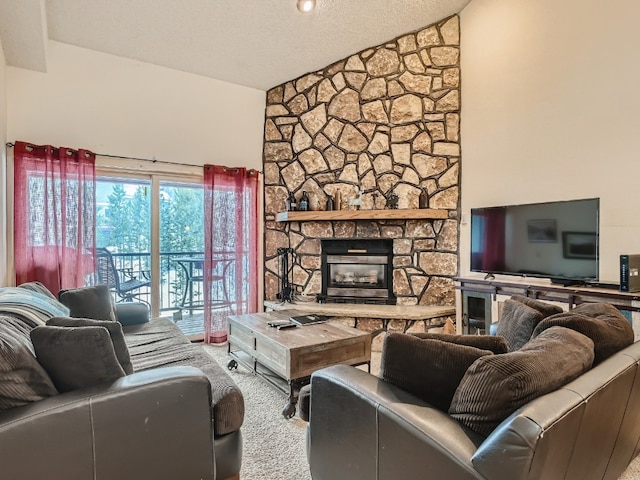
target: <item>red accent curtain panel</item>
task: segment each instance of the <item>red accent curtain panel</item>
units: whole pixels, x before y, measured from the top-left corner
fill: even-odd
[[[205,302],[205,343],[224,343],[227,339],[227,316],[234,314],[252,313],[257,311],[258,286],[257,282],[258,262],[258,225],[257,221],[258,207],[258,171],[252,170],[210,165],[204,166],[205,254],[204,287]]]
[[[34,145],[17,141],[14,147],[14,240],[16,284],[32,281],[40,281],[54,294],[63,289],[80,287],[90,282],[95,269],[95,154],[87,150],[75,150],[64,147],[57,148],[47,145]]]
[[[485,253],[482,263],[482,269],[486,271],[500,272],[505,271],[506,267],[505,263],[505,250],[506,246],[504,233],[505,231],[506,213],[506,209],[492,210],[484,212],[485,232],[483,240]]]

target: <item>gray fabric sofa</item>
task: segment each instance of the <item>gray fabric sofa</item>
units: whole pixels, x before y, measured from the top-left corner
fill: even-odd
[[[241,392],[227,373],[198,345],[191,343],[171,320],[161,318],[149,320],[148,310],[144,304],[125,303],[116,305],[117,320],[121,323],[134,371],[116,381],[51,396],[13,408],[0,410],[0,462],[3,478],[20,479],[58,478],[68,480],[131,478],[162,480],[239,478],[242,456],[242,439],[240,430],[244,417],[244,400]],[[0,288],[0,320],[17,319],[33,328],[35,323],[46,319],[47,313],[35,307],[30,312],[24,304],[16,307],[15,302],[2,302],[4,289]]]
[[[173,321],[165,318],[156,318],[148,322],[138,323],[128,321],[123,330],[135,372],[149,372],[160,368],[182,366],[195,367],[205,375],[210,385],[211,407],[211,419],[214,436],[215,463],[218,479],[232,478],[239,475],[242,456],[242,440],[240,428],[244,419],[244,398],[240,390],[225,370],[214,361],[203,349],[202,345],[191,343]],[[121,310],[127,304],[117,304]]]
[[[472,430],[448,411],[433,405],[397,385],[353,367],[336,366],[313,373],[310,386],[303,394],[301,412],[308,418],[307,449],[313,480],[440,479],[532,480],[565,479],[617,479],[640,451],[640,341],[618,350],[562,386],[527,402],[509,415],[487,435]],[[567,322],[567,312],[550,318],[549,323]],[[485,362],[488,357],[484,356],[476,362]]]

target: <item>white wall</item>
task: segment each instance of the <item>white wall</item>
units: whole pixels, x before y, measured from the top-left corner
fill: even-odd
[[[6,66],[3,57],[0,62],[0,136],[3,142],[20,140],[34,143],[88,149],[100,154],[127,156],[198,165],[207,163],[262,169],[262,147],[265,101],[265,92],[199,76],[92,51],[56,42],[48,42],[48,71],[44,73]],[[13,283],[11,271],[13,267],[4,248],[4,242],[0,242],[0,285]],[[0,169],[0,207],[5,211],[3,196],[9,186]],[[145,167],[145,162],[124,161],[133,168]],[[176,169],[158,164],[157,170]],[[8,230],[0,222],[0,234]],[[7,91],[6,109],[3,94]],[[113,164],[124,162],[110,159]],[[5,160],[4,151],[0,160]]]
[[[508,0],[473,0],[461,13],[462,125],[462,181],[461,194],[463,221],[460,240],[460,275],[469,274],[469,262],[469,210],[473,207],[567,199],[600,197],[600,281],[618,282],[619,254],[640,252],[640,199],[638,185],[640,178],[639,144],[640,120],[640,63],[637,49],[640,44],[640,3],[635,0]]]
[[[147,158],[200,165],[206,163],[261,169],[265,92],[228,83],[55,42],[49,42],[48,73],[41,73],[13,67],[8,67],[8,138],[36,143],[89,149],[97,153]]]

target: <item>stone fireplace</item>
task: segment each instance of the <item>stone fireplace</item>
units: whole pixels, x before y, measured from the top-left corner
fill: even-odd
[[[459,20],[454,16],[436,24],[357,53],[330,66],[275,87],[267,92],[264,146],[265,238],[265,300],[275,300],[280,287],[278,248],[292,248],[292,286],[296,294],[316,296],[323,293],[322,239],[387,239],[391,242],[392,256],[389,278],[393,286],[390,296],[400,305],[453,305],[455,287],[452,279],[457,274],[460,146],[459,141],[460,107]],[[302,221],[277,221],[276,215],[286,209],[285,203],[291,192],[299,200],[304,190],[309,196],[311,210],[324,210],[327,199],[340,192],[343,202],[338,207],[344,210],[386,210],[388,198],[393,194],[398,197],[398,212],[418,207],[418,196],[424,188],[428,192],[430,208],[447,212],[443,219],[394,218],[357,220],[330,216]]]
[[[321,239],[322,252],[321,257],[322,288],[318,298],[318,302],[337,303],[351,303],[396,304],[396,299],[393,289],[393,241],[388,239]]]

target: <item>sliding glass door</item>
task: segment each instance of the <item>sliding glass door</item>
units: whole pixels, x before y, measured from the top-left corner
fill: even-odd
[[[141,288],[136,300],[146,301],[150,305],[153,316],[166,316],[174,319],[187,335],[193,338],[202,336],[204,329],[202,276],[204,243],[203,190],[199,179],[172,178],[167,175],[156,175],[114,176],[103,174],[97,178],[97,214],[96,228],[97,247],[108,251],[122,280],[137,276],[148,280],[147,285]]]
[[[181,182],[159,181],[159,211],[160,215],[159,228],[159,256],[161,276],[161,312],[171,313],[172,317],[188,336],[203,335],[204,329],[203,302],[204,233],[203,192],[202,186]]]

